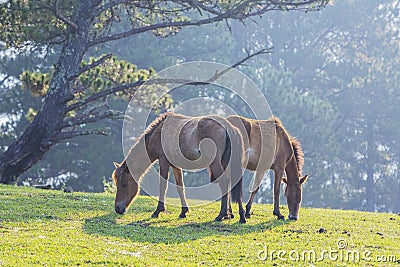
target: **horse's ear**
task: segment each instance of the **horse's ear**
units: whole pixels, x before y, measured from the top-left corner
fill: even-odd
[[[307,180],[308,179],[308,175],[306,175],[300,178],[300,184],[304,184]]]
[[[121,165],[116,162],[113,162],[113,163],[116,169],[117,168],[121,166]]]
[[[289,184],[288,183],[286,178],[282,178],[282,180],[285,184]]]

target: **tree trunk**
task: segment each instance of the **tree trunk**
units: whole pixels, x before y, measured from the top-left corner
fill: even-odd
[[[87,46],[89,35],[90,19],[84,17],[84,15],[88,16],[89,1],[82,1],[76,17],[76,24],[78,28],[69,27],[69,32],[62,48],[60,56],[54,71],[54,75],[51,81],[50,86],[43,105],[31,124],[24,132],[19,139],[12,143],[4,153],[0,157],[0,182],[8,184],[14,182],[18,176],[33,166],[36,162],[40,160],[53,144],[52,137],[61,131],[60,126],[63,121],[66,112],[67,102],[72,99],[71,84],[74,76],[79,75],[80,65]]]

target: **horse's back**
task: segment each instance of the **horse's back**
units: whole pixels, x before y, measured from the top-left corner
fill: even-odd
[[[171,114],[163,123],[161,132],[162,153],[166,155],[168,159],[173,165],[186,169],[195,169],[207,167],[214,156],[221,157],[226,145],[226,134],[224,118],[215,115],[198,117],[190,117],[178,114]],[[206,139],[211,139],[206,141],[201,141]],[[216,155],[213,155],[215,150]]]
[[[276,128],[274,119],[262,120],[256,120],[234,115],[231,116],[227,117],[227,120],[240,130],[244,141],[246,153],[248,158],[247,169],[255,171],[265,171],[271,168],[276,152],[277,141]]]

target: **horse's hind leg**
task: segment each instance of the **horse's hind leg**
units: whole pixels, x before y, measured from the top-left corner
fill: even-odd
[[[238,205],[240,218],[239,222],[242,223],[246,223],[245,212],[244,207],[243,209],[242,196],[240,196],[238,200]]]
[[[273,215],[276,215],[280,221],[281,220],[285,217],[281,214],[279,206],[279,200],[281,183],[284,167],[279,166],[275,168],[274,169],[274,208]]]
[[[174,167],[172,167],[173,173],[175,178],[177,191],[179,195],[181,202],[181,207],[182,205],[180,216],[179,214],[179,218],[184,218],[186,217],[186,213],[189,211],[187,202],[186,201],[184,185],[183,180],[182,169]]]
[[[233,219],[234,217],[234,215],[232,209],[231,203],[231,199],[228,199],[228,213],[226,217],[224,218],[227,219]],[[211,177],[212,183],[215,179],[215,176],[213,179],[213,175],[211,171],[211,173],[212,179]],[[226,167],[227,166],[223,165],[223,169],[226,169]]]
[[[239,215],[240,217],[239,222],[242,223],[246,223],[245,212],[242,201],[243,201],[242,186],[243,188],[243,177],[241,176],[238,181],[236,181],[236,177],[232,177],[231,175],[231,184],[233,178],[233,183],[237,182],[236,183],[232,188],[231,186],[231,194],[232,198],[230,202],[229,200],[229,208],[231,212],[231,204],[230,206],[231,201],[235,201],[238,203]]]
[[[246,218],[250,218],[251,214],[250,212],[252,204],[254,200],[254,198],[258,191],[259,191],[260,185],[264,176],[265,172],[261,171],[257,171],[255,174],[254,182],[253,183],[250,192],[251,190],[251,194],[248,201],[246,205],[246,211],[245,216]]]
[[[218,183],[220,187],[222,195],[221,202],[221,207],[219,215],[215,218],[215,221],[220,221],[225,218],[230,218],[229,207],[230,203],[229,198],[229,180],[227,175],[224,171],[222,166],[219,162],[215,161],[210,165],[211,177],[211,181],[214,182]]]
[[[220,221],[223,219],[229,219],[231,218],[231,214],[229,211],[228,205],[229,199],[229,182],[227,178],[223,177],[221,177],[218,181],[219,187],[220,185],[221,192],[223,195],[221,199],[221,207],[219,215],[215,218],[215,221]]]
[[[166,210],[165,208],[165,204],[166,192],[168,184],[169,169],[170,163],[165,159],[160,158],[159,161],[160,174],[159,177],[159,200],[158,205],[151,217],[156,218],[157,218],[160,212],[164,212]]]

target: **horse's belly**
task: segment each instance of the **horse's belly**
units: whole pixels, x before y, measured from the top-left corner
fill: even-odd
[[[249,147],[246,151],[246,155],[248,160],[247,164],[246,169],[253,171],[266,171],[271,168],[275,155],[275,147],[274,147],[272,142],[263,142],[263,144],[261,145],[252,143],[250,149]]]
[[[191,148],[190,150],[186,149],[185,151],[180,150],[181,153],[182,151],[182,155],[188,160],[193,161],[198,160],[201,156],[200,149],[196,147],[197,148]]]
[[[184,151],[180,149],[177,149],[171,153],[167,153],[171,156],[167,159],[175,166],[184,169],[188,169],[192,170],[199,169],[203,169],[209,166],[213,159],[208,155],[203,154],[205,153],[200,153],[200,149],[195,147],[193,147],[189,149],[186,148]]]
[[[247,160],[248,160],[247,163],[246,169],[253,171],[255,171],[257,168],[258,164],[260,160],[260,151],[258,150],[249,148],[249,149],[246,150]]]

